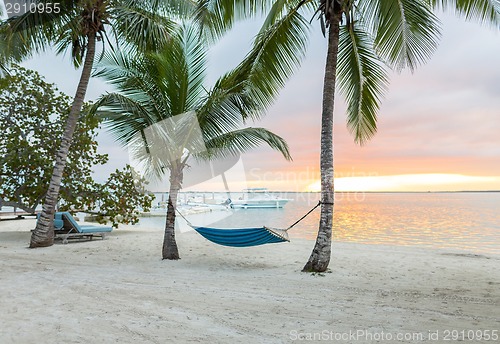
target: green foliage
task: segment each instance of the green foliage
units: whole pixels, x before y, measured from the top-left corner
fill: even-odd
[[[246,119],[259,116],[271,103],[293,68],[276,66],[282,62],[270,57],[272,52],[282,52],[280,57],[294,51],[288,41],[280,41],[284,44],[267,44],[281,33],[276,31],[266,39],[258,39],[252,51],[238,67],[219,79],[211,90],[204,89],[204,80],[206,65],[206,47],[196,27],[183,24],[165,48],[156,53],[131,54],[125,51],[105,55],[95,74],[114,85],[118,92],[104,95],[95,103],[91,110],[101,116],[109,129],[120,143],[128,148],[139,165],[144,167],[147,176],[160,177],[170,174],[169,202],[162,255],[164,259],[179,259],[174,233],[175,215],[174,207],[190,157],[206,160],[241,154],[263,143],[282,154],[286,159],[291,159],[287,143],[279,136],[262,128],[245,127]],[[292,42],[292,46],[299,45]]]
[[[167,44],[171,31],[176,24],[172,19],[185,15],[194,8],[190,1],[182,0],[161,1],[153,0],[134,1],[130,0],[65,0],[59,2],[60,12],[46,11],[30,11],[24,14],[0,21],[0,41],[5,42],[4,48],[0,50],[0,61],[3,57],[15,61],[21,61],[45,50],[54,48],[57,53],[70,53],[75,66],[80,66],[83,61],[89,39],[94,36],[105,45],[113,40],[113,45],[118,43],[131,46],[139,50],[154,50],[162,47]],[[113,37],[108,37],[108,32],[113,32]]]
[[[38,73],[14,65],[10,74],[0,80],[0,197],[4,206],[14,206],[32,213],[45,196],[51,175],[56,153],[63,135],[64,126],[72,101],[67,95],[60,93],[54,85],[46,83]],[[122,171],[113,172],[105,184],[96,183],[92,177],[92,166],[106,164],[108,155],[98,154],[96,136],[100,120],[83,111],[76,131],[63,177],[60,206],[62,210],[73,209],[89,211],[99,209],[100,214],[106,214],[116,227],[118,222],[127,223],[137,223],[137,207],[147,208],[153,199],[145,193],[143,180],[134,181],[132,169],[127,165]]]
[[[500,23],[500,0],[424,0],[429,3],[435,8],[443,10],[452,10],[458,15],[465,18],[467,20],[474,20],[482,23],[484,22],[498,27]]]
[[[111,174],[106,183],[101,184],[90,181],[87,184],[79,183],[80,189],[77,193],[74,188],[63,188],[61,192],[61,210],[82,209],[99,209],[98,213],[91,211],[96,221],[104,224],[111,221],[113,227],[118,227],[118,223],[135,224],[139,221],[140,208],[145,211],[149,211],[154,196],[145,189],[146,181],[137,175],[131,166],[127,165],[121,170],[116,170]]]
[[[348,101],[348,127],[355,137],[356,142],[363,143],[374,135],[376,131],[377,112],[379,108],[380,98],[388,84],[388,77],[385,69],[379,60],[373,49],[373,43],[368,35],[356,26],[355,26],[349,29],[343,26],[340,30],[339,48],[337,74],[339,82],[338,87]]]
[[[337,67],[337,81],[348,104],[347,115],[349,129],[354,136],[357,143],[363,144],[376,134],[377,127],[377,114],[380,107],[380,103],[388,84],[387,69],[391,68],[397,71],[407,68],[412,71],[429,59],[437,48],[440,36],[440,21],[434,13],[436,9],[452,10],[458,15],[469,20],[474,20],[497,27],[500,23],[500,0],[338,0],[334,1],[318,0],[263,0],[258,2],[241,0],[220,0],[215,7],[211,0],[199,1],[194,18],[215,37],[219,37],[238,19],[267,13],[263,28],[259,35],[261,40],[267,40],[270,45],[280,43],[286,40],[290,41],[289,48],[303,56],[303,42],[307,41],[307,24],[303,18],[311,18],[313,9],[320,22],[324,34],[334,18],[334,13],[339,13],[341,32],[339,39],[339,55]],[[281,61],[284,66],[299,64],[290,58],[276,54],[274,58]],[[279,75],[282,71],[270,69],[270,79],[273,74]],[[281,50],[289,56],[294,55],[285,50]],[[265,78],[261,83],[265,85]]]
[[[0,164],[1,188],[0,194],[6,206],[10,202],[17,203],[19,207],[25,210],[33,211],[42,198],[48,183],[46,176],[50,176],[54,159],[54,153],[59,144],[59,140],[53,139],[62,136],[62,124],[60,120],[67,117],[69,112],[70,100],[67,96],[59,93],[55,87],[44,82],[36,72],[14,67],[10,75],[0,80],[0,136]],[[78,160],[76,149],[82,148],[80,136],[75,142],[75,149],[70,157],[71,163],[67,173],[74,174],[81,176],[80,172],[75,164]],[[106,157],[96,156],[86,153],[81,160],[93,164]]]
[[[186,113],[195,113],[207,151],[202,153],[196,152],[188,148],[189,143],[161,145],[163,151],[180,151],[181,154],[172,153],[167,155],[180,157],[184,151],[203,159],[220,158],[245,152],[263,143],[280,152],[287,159],[291,159],[286,142],[280,137],[262,128],[242,127],[248,117],[261,114],[277,95],[277,91],[291,73],[291,69],[277,67],[281,62],[269,58],[270,51],[292,51],[287,40],[281,45],[271,39],[265,40],[259,38],[251,52],[238,67],[221,77],[212,89],[207,92],[203,84],[206,65],[206,47],[198,39],[197,31],[191,26],[185,25],[173,36],[169,46],[159,53],[136,55],[119,52],[115,54],[106,54],[95,74],[115,86],[119,93],[104,94],[91,109],[105,119],[105,124],[124,147],[144,140],[138,134],[142,134],[153,125]],[[171,168],[170,164],[174,159],[163,164],[154,163],[146,143],[141,159],[152,171],[152,175],[164,175],[164,167]],[[284,71],[281,76],[275,76],[278,70]]]

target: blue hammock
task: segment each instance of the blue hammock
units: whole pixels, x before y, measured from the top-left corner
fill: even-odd
[[[303,216],[286,229],[280,229],[267,227],[243,228],[216,228],[197,226],[192,225],[181,212],[176,209],[177,212],[187,223],[191,227],[208,240],[219,245],[234,247],[244,247],[255,246],[273,243],[290,242],[287,231],[296,225],[322,204],[321,200],[317,205],[310,210]]]
[[[289,242],[288,234],[284,230],[265,227],[251,228],[225,229],[194,226],[188,223],[191,227],[208,240],[219,245],[235,247],[245,247],[261,245],[273,243]]]

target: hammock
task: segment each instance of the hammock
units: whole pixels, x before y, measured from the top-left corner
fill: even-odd
[[[178,210],[178,213],[187,223],[191,227],[208,240],[219,245],[234,247],[244,247],[255,246],[273,243],[290,242],[287,231],[300,222],[319,206],[323,202],[317,202],[319,203],[298,220],[286,229],[281,229],[262,226],[264,227],[244,228],[216,228],[196,226],[192,225]]]
[[[272,243],[289,242],[287,231],[279,229],[274,229],[267,227],[248,228],[228,229],[201,227],[189,225],[208,240],[219,245],[235,247],[245,247],[254,246]]]

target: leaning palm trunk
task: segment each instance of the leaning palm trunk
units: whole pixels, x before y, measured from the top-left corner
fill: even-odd
[[[178,166],[171,169],[170,186],[168,203],[167,210],[167,214],[164,237],[162,252],[163,259],[176,260],[180,259],[177,244],[175,238],[175,218],[176,220],[175,208],[177,204],[178,193],[181,188],[183,177],[182,167]]]
[[[54,232],[53,221],[55,209],[58,199],[61,181],[63,176],[66,161],[72,141],[74,132],[77,125],[80,113],[86,93],[92,69],[95,53],[96,38],[95,34],[89,34],[87,50],[84,65],[73,103],[67,121],[60,148],[57,154],[53,172],[47,193],[44,200],[42,212],[31,237],[30,248],[53,246],[54,238]]]
[[[333,115],[336,78],[337,60],[339,41],[339,33],[340,13],[336,13],[330,24],[328,36],[328,50],[325,71],[323,95],[320,165],[321,173],[321,210],[318,234],[314,248],[308,261],[302,271],[313,272],[322,272],[327,270],[330,261],[331,253],[331,242],[333,219],[334,192],[333,137],[334,119]]]

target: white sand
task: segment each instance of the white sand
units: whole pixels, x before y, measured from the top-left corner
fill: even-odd
[[[425,342],[431,342],[427,335],[438,333],[440,342],[454,342],[444,340],[448,330],[500,330],[500,257],[459,255],[446,251],[401,247],[388,247],[338,243],[334,244],[331,272],[320,276],[299,272],[309,255],[313,242],[296,240],[289,244],[279,244],[250,248],[226,248],[212,244],[193,232],[178,234],[178,241],[182,258],[178,261],[161,261],[162,229],[145,229],[125,226],[115,231],[105,240],[55,245],[49,248],[32,250],[26,249],[35,220],[0,222],[0,343],[287,343],[299,339],[327,339],[333,342],[357,343],[378,342],[423,342],[418,340],[396,340],[397,336],[421,335]]]

